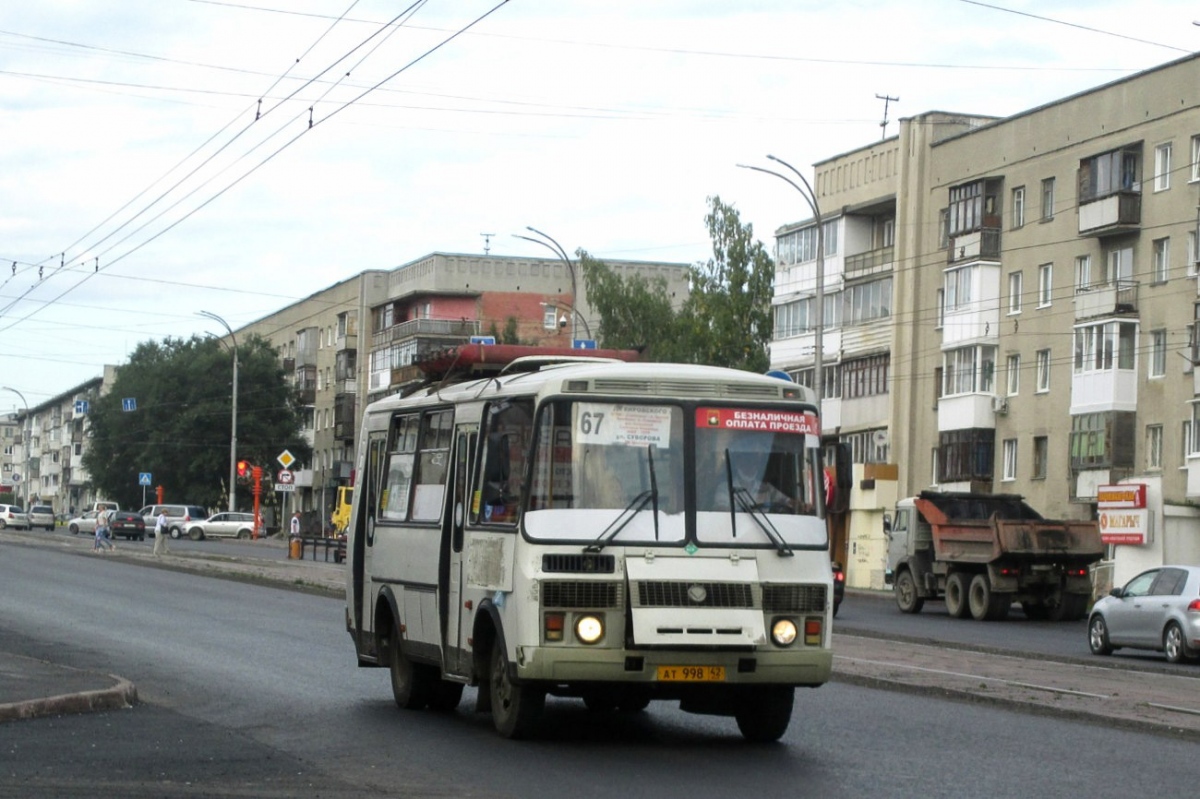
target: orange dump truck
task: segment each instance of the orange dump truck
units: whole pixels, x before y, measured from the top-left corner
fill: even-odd
[[[928,491],[898,502],[894,517],[884,520],[889,546],[886,580],[893,585],[898,608],[907,613],[919,613],[926,599],[943,600],[951,617],[995,621],[1006,617],[1013,603],[1019,603],[1028,619],[1076,620],[1084,617],[1091,595],[1090,565],[1102,558],[1104,549],[1096,521],[1046,520],[1018,495]]]

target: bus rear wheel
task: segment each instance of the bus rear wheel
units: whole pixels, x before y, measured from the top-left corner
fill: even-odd
[[[506,738],[517,739],[526,737],[532,733],[544,707],[545,691],[533,685],[516,683],[511,678],[509,665],[501,640],[496,640],[492,648],[489,679],[490,683],[493,723],[498,732]]]
[[[752,742],[765,743],[776,741],[784,735],[790,723],[793,710],[795,690],[790,686],[761,686],[749,689],[740,699],[735,718],[739,729],[745,739]]]

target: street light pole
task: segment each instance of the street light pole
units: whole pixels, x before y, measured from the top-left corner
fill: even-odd
[[[228,495],[228,510],[233,513],[236,509],[236,474],[237,452],[237,409],[238,387],[238,351],[236,338],[230,325],[221,317],[214,313],[202,310],[197,314],[218,322],[227,330],[232,341],[232,400],[230,452]]]
[[[823,342],[824,320],[824,243],[823,222],[817,198],[808,180],[790,164],[772,155],[767,155],[768,159],[782,165],[792,172],[801,182],[801,186],[785,175],[766,168],[738,164],[737,166],[772,175],[786,182],[798,191],[807,203],[816,221],[817,237],[815,300],[816,306],[815,318],[816,324],[814,339],[814,377],[813,386],[817,396],[817,403],[819,408],[823,397]]]
[[[554,239],[547,234],[528,225],[526,229],[542,238],[535,238],[518,234],[513,234],[515,237],[538,244],[551,250],[566,264],[571,281],[572,291],[571,307],[572,347],[577,339],[577,319],[583,318],[576,307],[577,297],[577,282],[575,266],[563,247]],[[591,338],[591,334],[585,318],[584,321],[585,329],[589,338]]]
[[[22,426],[22,444],[23,460],[22,469],[25,482],[25,494],[23,507],[28,511],[29,497],[29,474],[27,466],[29,461],[29,436],[24,435],[24,423]],[[28,405],[26,400],[21,392],[14,388],[3,386],[0,390],[6,390],[15,393],[21,400],[25,409],[24,422],[29,422],[29,414]]]

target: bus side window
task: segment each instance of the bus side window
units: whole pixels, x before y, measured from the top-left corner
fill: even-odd
[[[512,524],[516,522],[523,490],[527,452],[532,436],[532,400],[516,399],[495,404],[488,410],[480,477],[476,494],[473,500],[471,517],[473,522]]]

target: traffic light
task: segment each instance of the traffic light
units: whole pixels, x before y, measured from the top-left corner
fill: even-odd
[[[249,476],[251,467],[247,460],[239,460],[237,463],[237,476],[240,478],[245,478]]]

